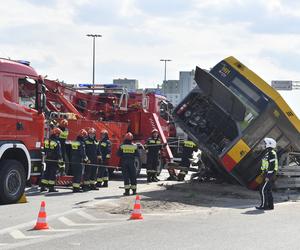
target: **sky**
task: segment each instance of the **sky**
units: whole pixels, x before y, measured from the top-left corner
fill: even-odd
[[[129,78],[138,79],[141,87],[154,87],[162,82],[164,75],[164,64],[159,59],[172,59],[167,65],[167,79],[179,79],[179,71],[189,71],[198,67],[209,69],[227,56],[234,56],[268,82],[272,80],[300,80],[300,1],[292,0],[165,0],[40,0],[10,0],[0,5],[0,57],[7,58],[28,60],[40,75],[47,75],[49,79],[58,79],[70,84],[92,82],[92,39],[85,35],[90,33],[103,35],[96,39],[96,83],[112,83],[113,78]]]

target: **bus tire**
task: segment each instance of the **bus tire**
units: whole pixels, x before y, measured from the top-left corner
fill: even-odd
[[[16,203],[21,197],[25,190],[26,176],[24,168],[20,162],[15,160],[3,160],[5,161],[1,161],[0,176],[0,202],[5,204]]]
[[[139,157],[135,157],[134,164],[136,171],[136,176],[138,177],[139,176],[141,171],[142,165],[141,161]]]

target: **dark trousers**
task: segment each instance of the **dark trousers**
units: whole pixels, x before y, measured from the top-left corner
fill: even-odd
[[[101,165],[98,170],[98,175],[97,180],[99,180],[98,182],[108,181],[108,175],[109,177],[108,168],[104,167],[104,166],[108,164],[108,161],[107,160],[103,160],[101,163],[102,167]]]
[[[261,184],[260,188],[259,192],[260,191],[261,202],[261,206],[265,208],[269,208],[273,209],[274,207],[272,191],[273,185],[273,181],[271,180],[267,180],[269,181],[265,181]]]
[[[56,175],[57,167],[57,163],[53,162],[47,162],[46,160],[46,169],[44,173],[44,177],[42,178],[42,184],[46,184],[50,186],[54,186],[55,185]],[[44,181],[43,180],[46,180],[46,182]]]
[[[96,166],[91,166],[91,172],[90,177],[91,185],[95,184],[96,180],[97,182],[98,167]]]
[[[136,168],[135,170],[134,162],[131,163],[133,164],[128,163],[124,163],[121,165],[122,169],[122,173],[124,182],[125,189],[129,189],[131,185],[132,186],[136,186],[137,185]]]
[[[80,188],[80,185],[82,176],[83,164],[79,163],[72,163],[73,182],[73,187],[76,188]]]
[[[158,155],[149,155],[148,153],[147,158],[147,173],[151,173],[156,174],[157,172],[158,165],[159,163],[158,159]]]
[[[91,174],[92,166],[88,165],[84,165],[84,185],[90,185]]]

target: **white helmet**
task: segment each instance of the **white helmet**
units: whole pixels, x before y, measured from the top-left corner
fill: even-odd
[[[264,138],[264,140],[266,148],[269,148],[270,147],[274,149],[276,148],[276,141],[272,138]]]

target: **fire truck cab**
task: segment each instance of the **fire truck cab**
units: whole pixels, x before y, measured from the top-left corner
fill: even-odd
[[[43,80],[29,64],[27,61],[16,61],[4,59],[0,59],[0,203],[13,203],[19,200],[24,192],[26,180],[33,174],[40,171],[42,164],[42,154],[41,156],[44,134],[44,118],[43,109],[45,101],[43,90]]]

